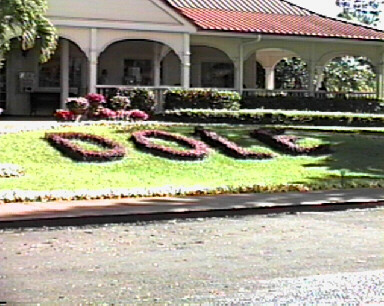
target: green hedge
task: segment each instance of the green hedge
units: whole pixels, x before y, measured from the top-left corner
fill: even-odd
[[[230,91],[224,91],[209,89],[193,89],[189,90],[177,89],[170,89],[165,92],[165,109],[181,109],[185,108],[210,109],[218,109],[239,110],[241,97],[238,92]]]
[[[257,109],[261,108],[268,109],[301,110],[319,111],[326,112],[344,112],[367,113],[384,113],[384,103],[378,100],[372,99],[345,99],[341,98],[327,99],[323,99],[308,97],[244,97],[241,101],[241,109]]]
[[[316,112],[290,111],[256,110],[242,110],[238,111],[218,110],[196,109],[185,109],[181,110],[167,110],[161,119],[169,121],[176,121],[202,123],[233,123],[256,124],[270,124],[293,125],[328,125],[333,126],[337,125],[346,126],[384,126],[384,115],[346,113]]]

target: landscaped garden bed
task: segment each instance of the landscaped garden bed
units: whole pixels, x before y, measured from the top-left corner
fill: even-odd
[[[334,99],[303,97],[289,97],[285,96],[277,97],[267,97],[258,96],[254,97],[244,97],[241,101],[241,109],[266,109],[289,110],[297,110],[329,112],[341,112],[364,113],[384,113],[384,104],[382,101],[373,99],[333,98]],[[326,95],[325,91],[323,95]]]
[[[285,130],[284,136],[296,137],[296,144],[303,147],[312,147],[322,145],[329,145],[332,151],[318,156],[284,154],[269,145],[255,139],[250,135],[259,127],[253,126],[212,125],[199,127],[214,133],[209,136],[220,144],[216,146],[195,134],[195,126],[189,124],[175,125],[149,124],[111,125],[104,123],[84,126],[61,127],[50,131],[44,130],[2,135],[0,139],[0,164],[13,164],[23,171],[21,176],[0,177],[0,201],[45,201],[63,199],[114,198],[133,196],[155,196],[259,192],[304,191],[312,189],[325,189],[355,187],[372,187],[384,186],[384,165],[381,160],[384,149],[384,133],[379,133],[374,135],[344,134],[329,133],[324,131]],[[66,155],[45,140],[46,133],[80,133],[102,138],[124,147],[126,154],[121,160],[98,162],[76,161]],[[145,136],[142,141],[178,152],[187,152],[194,147],[193,143],[203,142],[209,149],[205,158],[196,161],[180,160],[171,156],[158,157],[150,151],[139,150],[131,137],[135,134]],[[257,152],[271,157],[267,159],[238,159],[231,155],[234,151],[222,150],[222,145],[243,153]],[[75,139],[73,143],[87,151],[98,151],[94,144]],[[189,139],[190,144],[176,139]],[[168,138],[161,135],[174,135]],[[146,131],[161,131],[155,133]],[[106,149],[100,148],[100,152]]]
[[[384,126],[384,115],[376,114],[363,114],[332,112],[317,112],[295,111],[271,110],[241,110],[237,111],[204,109],[182,109],[178,110],[168,110],[161,116],[157,119],[175,122],[205,123],[254,124],[269,124],[292,125],[342,126]]]

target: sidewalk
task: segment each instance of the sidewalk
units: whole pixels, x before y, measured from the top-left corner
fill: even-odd
[[[124,217],[139,218],[145,216],[155,219],[166,214],[176,216],[192,214],[201,214],[212,212],[224,212],[229,215],[237,213],[242,210],[255,211],[266,208],[268,213],[278,212],[278,210],[291,208],[295,211],[301,211],[310,207],[325,208],[330,205],[335,206],[339,209],[344,209],[350,206],[367,207],[384,205],[384,189],[352,189],[350,190],[338,190],[301,193],[251,194],[184,197],[144,198],[134,198],[107,200],[76,201],[39,203],[12,203],[0,204],[0,226],[8,224],[26,221],[36,221],[101,217]]]

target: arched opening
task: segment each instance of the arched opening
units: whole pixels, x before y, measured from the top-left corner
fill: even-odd
[[[88,61],[86,56],[77,44],[67,39],[61,38],[59,41],[58,47],[52,58],[47,63],[39,64],[38,70],[37,87],[42,90],[59,92],[62,85],[62,77],[66,77],[61,74],[62,69],[63,57],[67,57],[68,72],[69,96],[82,96],[87,94],[87,65]],[[68,46],[67,51],[63,51],[62,44],[67,42]],[[62,53],[66,52],[66,54]]]
[[[222,51],[213,47],[201,46],[191,46],[191,87],[214,88],[235,88],[234,79],[234,65],[231,59]]]
[[[309,77],[306,63],[298,57],[292,57],[290,58],[284,58],[277,63],[274,69],[275,71],[275,88],[278,89],[297,90],[308,89],[309,85]]]
[[[265,88],[265,79],[266,75],[264,67],[257,61],[256,62],[256,88],[260,88],[261,89]]]
[[[10,52],[6,55],[7,65],[5,75],[6,73],[6,101],[7,113],[13,115],[42,115],[51,116],[54,111],[63,106],[64,97],[69,96],[79,96],[87,93],[87,70],[88,62],[87,57],[81,49],[73,42],[65,38],[60,38],[57,49],[52,57],[48,62],[43,64],[39,63],[40,49],[39,47],[40,43],[38,39],[36,42],[36,47],[26,51],[21,51],[19,40],[13,39]]]
[[[335,57],[325,65],[321,79],[321,87],[325,90],[333,92],[363,92],[372,93],[376,92],[376,76],[373,65],[367,57],[349,56],[344,56],[340,57]]]
[[[174,51],[169,47],[161,43],[147,40],[125,40],[116,42],[107,47],[99,56],[98,67],[98,74],[97,81],[98,85],[115,85],[138,86],[158,86],[162,85],[173,86],[181,85],[181,61]]]

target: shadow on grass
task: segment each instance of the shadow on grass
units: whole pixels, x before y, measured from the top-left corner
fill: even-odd
[[[384,136],[376,135],[352,134],[311,133],[310,137],[320,138],[331,143],[332,153],[315,163],[307,164],[306,167],[326,167],[330,170],[334,170],[339,171],[341,175],[346,177],[346,179],[363,177],[372,178],[384,178],[384,160],[383,156],[384,148]]]

